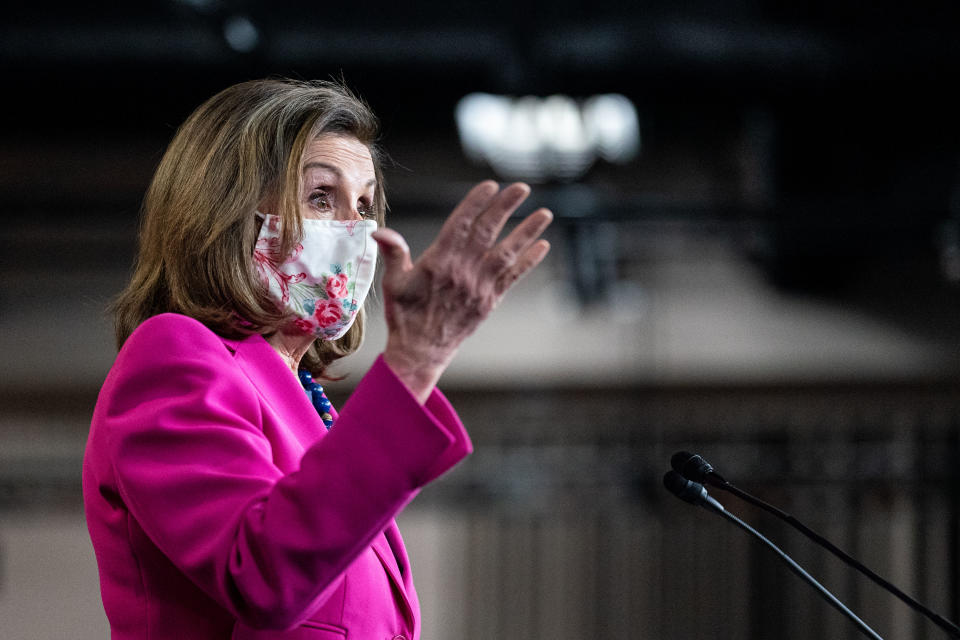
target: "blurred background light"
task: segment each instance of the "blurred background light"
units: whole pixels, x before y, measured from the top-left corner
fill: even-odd
[[[228,17],[223,26],[224,38],[232,49],[240,53],[248,53],[256,48],[260,40],[260,35],[258,29],[248,18],[238,15]]]
[[[623,95],[615,94],[606,94],[592,97],[586,100],[583,107],[583,118],[585,131],[591,136],[593,144],[600,156],[608,162],[620,164],[633,160],[638,154],[640,146],[640,133],[639,120],[636,109],[631,101]]]
[[[457,103],[455,117],[462,147],[466,156],[475,162],[487,164],[502,178],[541,182],[553,181],[568,182],[582,178],[598,158],[613,163],[626,163],[636,158],[640,148],[640,126],[636,108],[627,97],[616,94],[597,95],[580,102],[568,96],[556,94],[543,98],[528,96],[515,98],[478,92],[467,95]]]

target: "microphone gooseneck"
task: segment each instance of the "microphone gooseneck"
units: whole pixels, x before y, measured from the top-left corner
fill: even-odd
[[[707,483],[713,486],[726,491],[747,502],[766,511],[785,522],[853,568],[918,612],[925,616],[943,630],[955,638],[960,638],[960,627],[923,605],[840,549],[828,540],[805,525],[793,516],[740,489],[720,476],[702,456],[680,450],[671,457],[671,465],[679,473],[689,480]]]
[[[862,633],[873,640],[883,640],[883,638],[807,572],[779,547],[742,520],[725,510],[722,505],[711,497],[702,484],[686,479],[678,471],[672,470],[666,473],[663,479],[664,486],[677,497],[692,504],[702,506],[720,515],[747,532],[773,551],[788,567],[791,571],[811,586],[832,606],[853,622]]]

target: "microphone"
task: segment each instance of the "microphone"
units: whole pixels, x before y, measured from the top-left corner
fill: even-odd
[[[668,471],[663,478],[664,486],[672,493],[679,498],[691,504],[702,506],[713,511],[720,512],[725,510],[723,506],[709,495],[703,485],[684,478],[681,474],[674,471]]]
[[[685,478],[674,469],[666,473],[663,479],[664,486],[677,497],[692,504],[702,506],[715,513],[719,514],[758,539],[775,553],[788,567],[795,574],[810,585],[831,605],[852,621],[863,634],[874,640],[884,640],[878,634],[790,557],[776,545],[742,520],[725,510],[723,506],[709,495],[703,485]]]
[[[727,483],[702,456],[683,451],[679,451],[671,457],[671,467],[684,477],[695,482],[716,486],[720,486]]]
[[[740,489],[723,478],[702,456],[684,451],[680,451],[671,456],[671,466],[678,474],[691,481],[706,483],[729,492],[743,500],[768,512],[785,522],[853,568],[918,612],[922,614],[953,637],[960,638],[960,627],[923,605],[846,553],[822,536],[809,528],[793,516]]]

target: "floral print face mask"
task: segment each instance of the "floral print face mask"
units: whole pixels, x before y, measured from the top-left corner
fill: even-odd
[[[377,245],[370,235],[378,228],[374,220],[356,220],[352,221],[303,219],[303,238],[288,257],[279,255],[280,241],[280,220],[277,216],[257,213],[264,219],[254,252],[254,262],[262,281],[280,307],[295,317],[292,328],[304,334],[312,334],[321,339],[334,340],[343,336],[352,324],[373,282],[377,250]]]

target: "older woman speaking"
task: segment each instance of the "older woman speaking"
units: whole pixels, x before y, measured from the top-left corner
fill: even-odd
[[[201,105],[177,131],[145,196],[138,260],[131,281],[114,306],[119,353],[99,395],[85,454],[83,484],[87,522],[99,566],[102,598],[114,638],[305,638],[414,639],[420,635],[419,608],[408,559],[394,518],[420,489],[471,452],[470,440],[455,412],[435,386],[461,344],[496,305],[510,286],[543,259],[550,247],[540,236],[553,216],[537,209],[501,239],[504,223],[528,195],[528,186],[483,182],[472,189],[447,219],[433,244],[414,262],[401,235],[382,227],[386,208],[373,113],[343,87],[332,83],[265,80],[231,86]],[[387,345],[338,414],[319,385],[329,364],[359,347],[363,333],[363,302],[372,283],[378,247],[383,262],[383,304],[388,332]]]

